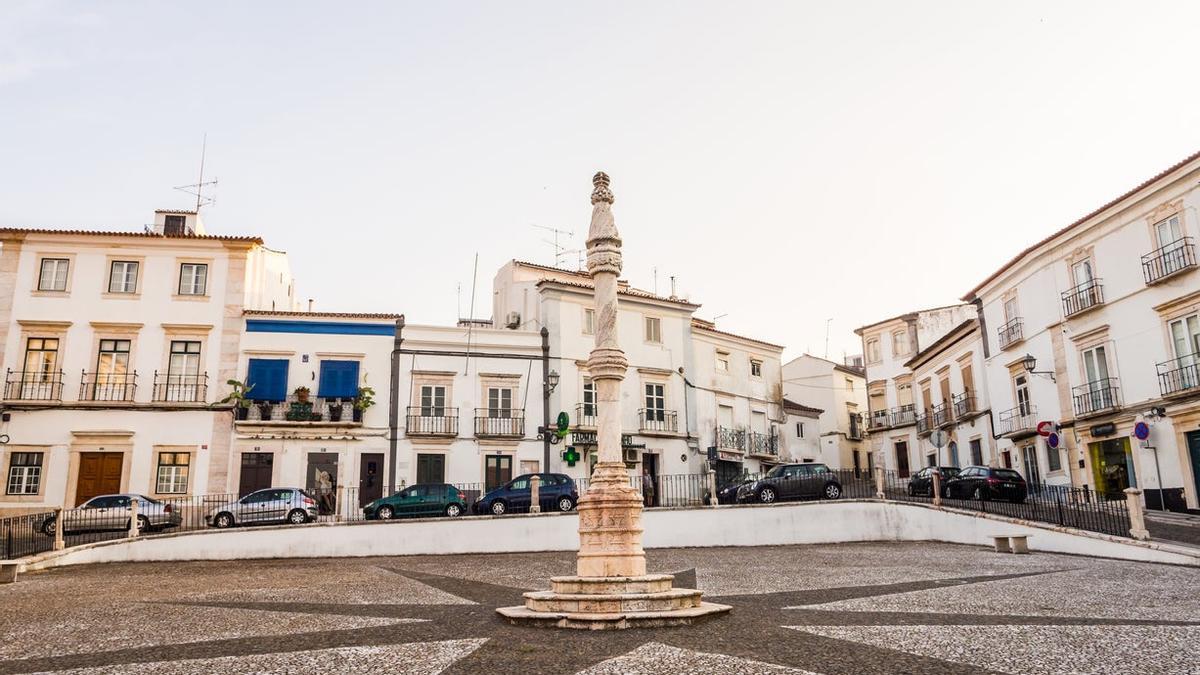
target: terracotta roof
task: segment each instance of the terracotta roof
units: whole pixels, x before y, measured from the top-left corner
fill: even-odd
[[[785,397],[783,401],[784,410],[789,409],[818,414],[818,415],[824,412],[824,410],[804,405],[790,400]]]
[[[156,209],[154,213],[181,214],[192,215],[196,215],[198,212],[194,210],[178,209]]]
[[[1144,181],[1132,189],[1119,196],[1034,244],[1026,248],[1002,266],[962,297],[965,302],[973,299],[978,291],[1026,256],[1042,246],[1095,216],[1114,206],[1191,162],[1200,159],[1200,152],[1197,152]]]
[[[667,303],[677,304],[684,307],[697,308],[701,305],[692,303],[679,299],[674,299],[656,295],[652,293],[631,287],[619,287],[618,290],[619,295],[655,300]],[[548,284],[555,284],[572,287],[593,290],[595,286],[591,283],[567,281],[556,279],[543,278],[537,282],[537,285]]]
[[[245,309],[242,314],[249,316],[277,316],[301,318],[336,318],[359,319],[383,319],[394,320],[400,318],[401,314],[381,313],[326,312],[284,311]]]
[[[973,317],[962,322],[953,328],[926,348],[920,351],[903,364],[906,367],[911,367],[911,365],[922,360],[927,356],[939,351],[962,336],[957,335],[963,328],[973,324],[979,325],[977,317]]]
[[[693,319],[691,323],[692,327],[714,333],[757,343],[766,346],[782,350],[784,346],[771,343],[758,339],[744,336],[716,329],[711,322]]]
[[[870,328],[899,319],[910,318],[915,318],[920,314],[926,312],[932,312],[961,306],[970,303],[962,302],[953,304],[907,312],[902,314],[868,324],[855,329],[854,333],[861,336],[863,331]]]
[[[862,377],[865,377],[866,373],[865,368],[861,368],[835,363],[834,370]]]
[[[0,236],[8,235],[41,234],[106,237],[125,237],[155,239],[188,239],[206,241],[227,241],[263,244],[261,237],[255,236],[231,236],[209,235],[168,235],[149,232],[127,231],[111,231],[68,229],[31,228],[0,228]]]

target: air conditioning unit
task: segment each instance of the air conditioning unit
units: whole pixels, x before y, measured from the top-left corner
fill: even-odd
[[[505,326],[510,329],[516,329],[520,327],[521,323],[521,316],[519,312],[513,311],[506,314]]]
[[[630,464],[634,464],[639,461],[638,448],[623,448],[624,461]]]

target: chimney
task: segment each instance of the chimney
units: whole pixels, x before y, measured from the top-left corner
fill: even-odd
[[[308,300],[308,307],[307,311],[310,313],[313,312],[314,299],[310,298]]]

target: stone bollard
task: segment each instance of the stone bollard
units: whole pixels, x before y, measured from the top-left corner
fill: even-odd
[[[345,487],[339,484],[336,489],[335,502],[336,521],[342,521],[346,519],[345,514],[349,513],[348,509],[345,505],[344,499]]]
[[[884,470],[882,466],[877,464],[875,468],[876,498],[881,500],[886,498],[884,487]]]
[[[128,536],[131,538],[136,538],[139,533],[138,522],[139,512],[139,503],[137,499],[131,496],[130,501],[130,510],[129,531]]]
[[[714,469],[710,468],[706,471],[709,496],[709,506],[716,506],[719,504],[717,492],[716,477],[716,473]]]
[[[54,536],[53,550],[62,550],[65,548],[64,533],[64,521],[65,509],[60,507],[55,509],[54,521],[56,526]]]
[[[942,503],[941,478],[940,471],[935,470],[932,474],[932,484],[933,500],[932,502],[934,507],[941,507]]]
[[[531,490],[530,513],[541,513],[540,498],[540,477],[535,474],[530,479],[530,492]]]
[[[1144,508],[1141,499],[1142,490],[1136,488],[1128,488],[1123,491],[1126,495],[1126,504],[1130,519],[1130,534],[1134,539],[1141,540],[1148,540],[1150,537],[1145,525]]]

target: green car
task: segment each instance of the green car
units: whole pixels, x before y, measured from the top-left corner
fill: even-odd
[[[393,495],[375,500],[365,506],[363,510],[367,520],[385,520],[408,517],[427,517],[441,515],[452,517],[458,517],[466,511],[466,494],[452,485],[442,483],[414,484]]]

